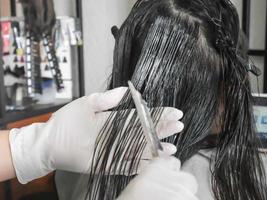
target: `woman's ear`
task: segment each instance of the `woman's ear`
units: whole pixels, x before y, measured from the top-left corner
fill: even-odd
[[[112,36],[113,34],[115,41],[118,35],[119,30],[117,26],[113,25],[115,26],[112,26],[111,30]]]

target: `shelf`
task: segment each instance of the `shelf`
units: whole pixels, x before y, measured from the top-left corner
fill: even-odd
[[[259,94],[261,95],[257,94],[254,94],[254,100],[256,105],[259,106],[266,106],[267,104],[267,98],[266,94]]]
[[[51,104],[39,105],[37,104],[33,106],[32,107],[22,111],[7,112],[5,115],[4,119],[0,119],[0,126],[3,125],[21,120],[33,117],[44,114],[52,112],[54,112],[65,105],[71,101],[72,100],[56,100],[55,103]]]
[[[248,55],[251,56],[265,56],[266,52],[265,50],[261,50],[251,49],[248,51]]]

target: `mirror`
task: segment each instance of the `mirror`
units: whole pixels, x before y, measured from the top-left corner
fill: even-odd
[[[13,111],[24,110],[34,105],[47,105],[60,101],[69,102],[75,97],[81,96],[79,93],[78,72],[79,65],[77,47],[82,46],[82,40],[81,25],[76,12],[76,1],[70,1],[68,2],[60,0],[5,0],[1,2],[1,8],[6,10],[1,17],[1,21],[3,45],[3,61],[4,81],[6,104],[6,111]],[[44,13],[42,9],[46,9]]]

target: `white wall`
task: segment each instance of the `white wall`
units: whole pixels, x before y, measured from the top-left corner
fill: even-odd
[[[119,27],[128,15],[133,4],[135,0],[83,0],[83,23],[84,45],[85,86],[86,94],[89,94],[93,92],[100,91],[104,90],[107,85],[107,80],[111,72],[112,67],[113,53],[114,43],[114,39],[111,33],[111,26],[116,25]]]
[[[75,17],[76,15],[76,1],[72,0],[54,0],[54,4],[57,17],[58,16],[68,16]]]

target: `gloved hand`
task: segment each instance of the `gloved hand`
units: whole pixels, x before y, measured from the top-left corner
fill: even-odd
[[[195,178],[191,174],[184,172],[180,171],[180,161],[173,157],[162,157],[154,160],[142,170],[140,174],[132,180],[129,184],[117,199],[118,200],[199,200],[195,195],[197,191],[198,185]]]
[[[98,93],[78,99],[62,108],[52,115],[49,121],[45,123],[38,123],[19,129],[11,129],[9,138],[13,162],[18,180],[23,184],[47,174],[56,169],[81,173],[87,173],[91,166],[95,142],[100,130],[111,112],[102,112],[117,106],[127,89],[122,87],[102,93]],[[164,138],[181,131],[184,125],[178,121],[182,116],[182,112],[173,108],[165,108],[161,119],[157,127],[160,138]],[[164,148],[167,154],[172,154],[177,150],[172,144],[165,144]],[[146,150],[143,156],[147,158],[150,152]]]

